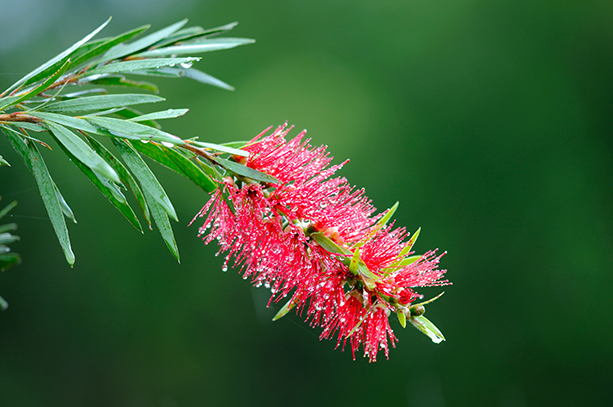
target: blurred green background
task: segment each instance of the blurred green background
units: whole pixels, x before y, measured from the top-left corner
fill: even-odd
[[[62,51],[112,15],[113,21],[103,34],[113,35],[149,22],[156,30],[188,16],[191,24],[209,27],[240,21],[230,35],[257,39],[254,45],[204,55],[197,67],[237,87],[234,93],[184,80],[158,80],[166,107],[191,108],[188,116],[163,123],[168,132],[215,142],[249,139],[270,125],[288,122],[308,131],[314,145],[327,144],[337,163],[349,157],[352,161],[339,173],[366,190],[380,211],[400,200],[396,224],[423,231],[415,248],[421,252],[438,247],[449,252],[441,263],[453,285],[427,312],[448,339],[438,346],[416,330],[391,323],[400,341],[389,357],[372,364],[360,356],[353,362],[350,350],[334,350],[335,341],[318,341],[319,332],[292,315],[272,324],[273,309],[266,309],[267,292],[253,288],[233,270],[223,274],[215,246],[206,247],[187,224],[207,200],[207,195],[179,176],[155,166],[179,213],[180,223],[174,225],[183,263],[175,263],[156,231],[140,236],[59,151],[45,153],[46,161],[80,223],[69,226],[77,259],[74,269],[67,266],[33,180],[4,137],[0,137],[0,152],[13,166],[0,168],[0,206],[18,199],[11,221],[18,221],[21,241],[11,247],[22,255],[23,263],[0,275],[0,293],[11,305],[0,316],[0,405],[5,406],[426,406],[613,406],[612,288],[613,254],[613,138],[613,4],[609,1],[339,1],[235,1],[107,0],[94,3],[71,0],[0,0],[0,88],[5,88],[27,72]],[[441,290],[433,288],[420,291],[430,298]]]

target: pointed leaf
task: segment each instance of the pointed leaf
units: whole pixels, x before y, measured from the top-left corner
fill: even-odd
[[[177,166],[181,170],[182,174],[191,180],[206,192],[211,193],[217,189],[217,184],[202,171],[196,164],[173,149],[165,147],[161,148],[166,154]]]
[[[73,65],[77,66],[97,56],[102,54],[118,44],[123,43],[140,34],[150,28],[150,25],[145,25],[129,31],[113,38],[106,40],[102,42],[74,60]]]
[[[150,142],[145,143],[136,141],[131,144],[136,150],[168,168],[182,175],[182,172],[179,168],[164,152],[158,144]]]
[[[204,142],[194,141],[190,141],[190,144],[203,148],[228,153],[236,156],[245,157],[249,157],[249,153],[246,151],[234,148],[230,146]]]
[[[54,102],[46,105],[42,110],[60,113],[99,110],[111,108],[122,107],[130,105],[149,103],[154,103],[166,100],[158,96],[143,94],[114,94],[112,95],[102,95],[83,97],[64,101]]]
[[[1,219],[5,216],[17,205],[17,201],[14,201],[12,202],[4,207],[4,208],[0,210],[0,219]]]
[[[400,254],[401,256],[405,256],[406,255],[410,252],[418,237],[420,233],[421,229],[422,228],[418,228],[418,229],[413,235],[402,250]]]
[[[228,84],[216,78],[197,69],[193,68],[183,70],[183,75],[187,78],[195,80],[201,83],[218,87],[227,90],[233,91],[236,89]]]
[[[70,64],[70,59],[68,59],[56,72],[39,85],[21,95],[18,95],[18,98],[15,100],[8,101],[9,105],[5,100],[0,99],[0,110],[4,109],[8,106],[15,105],[31,98],[37,95],[45,90],[59,78],[63,74]]]
[[[90,84],[94,85],[115,86],[129,87],[142,89],[150,91],[157,94],[159,91],[158,86],[150,82],[142,81],[136,81],[127,79],[123,76],[119,75],[115,76],[109,76],[105,75],[100,77],[95,77],[85,78],[79,81],[79,84]]]
[[[64,217],[57,194],[55,185],[47,169],[42,156],[33,142],[21,139],[16,132],[10,131],[4,132],[15,149],[23,159],[27,166],[31,169],[39,188],[43,202],[68,263],[72,266],[75,261],[74,253],[72,252],[71,245]]]
[[[226,160],[211,156],[210,158],[215,162],[227,170],[231,171],[238,175],[258,181],[268,183],[274,184],[278,184],[281,182],[277,179],[269,175],[255,170],[251,168],[241,164],[232,161]]]
[[[69,158],[109,201],[112,205],[116,207],[133,226],[142,233],[143,231],[139,222],[131,207],[127,204],[125,197],[117,185],[102,175],[97,173],[84,164],[67,149],[64,146],[60,145]]]
[[[152,120],[156,120],[179,117],[185,115],[190,109],[168,109],[166,110],[152,113],[139,116],[129,119],[129,121],[140,122]]]
[[[178,250],[172,229],[168,219],[167,213],[163,207],[159,205],[158,200],[153,197],[145,187],[143,190],[145,198],[151,211],[152,217],[159,229],[161,235],[168,248],[174,257],[180,262],[180,259]]]
[[[287,314],[299,301],[297,298],[293,298],[285,304],[276,314],[273,318],[272,321],[274,321],[278,320]]]
[[[92,32],[69,48],[60,54],[48,61],[31,72],[19,80],[5,91],[3,94],[5,94],[19,87],[25,83],[31,78],[57,63],[66,59],[76,50],[82,45],[84,44],[97,34],[100,31],[110,22],[111,18],[108,19],[108,20]]]
[[[82,118],[59,114],[46,112],[27,112],[31,115],[43,119],[44,123],[47,124],[50,122],[69,127],[88,132],[107,136],[111,136],[111,134],[101,131],[99,127],[93,125],[85,119]]]
[[[200,42],[186,44],[154,49],[134,55],[137,57],[159,57],[173,55],[191,55],[200,53],[233,48],[240,45],[254,43],[255,41],[251,39],[239,38],[221,38],[217,39],[207,39]]]
[[[100,66],[89,70],[82,74],[81,77],[86,77],[103,74],[124,73],[136,73],[140,70],[164,67],[190,63],[202,59],[198,57],[184,57],[182,58],[161,58],[147,59],[133,60],[122,62],[111,63],[107,65]]]
[[[356,249],[352,257],[349,267],[350,272],[355,275],[357,274],[358,270],[358,266],[360,262],[360,256],[359,249]]]
[[[143,140],[148,141],[152,140],[161,142],[165,142],[176,145],[182,145],[186,143],[180,138],[160,130],[141,124],[119,119],[104,117],[87,117],[86,120],[95,125],[98,126],[97,133],[122,138],[126,138],[134,140]]]
[[[396,313],[400,324],[404,329],[406,326],[406,316],[402,310],[398,310]]]
[[[116,157],[98,141],[92,137],[88,136],[88,139],[94,150],[103,158],[107,161],[112,168],[116,171],[120,178],[130,189],[138,203],[144,215],[149,226],[151,226],[150,213],[143,194],[139,186],[130,173]],[[142,229],[136,228],[139,229],[142,233]]]
[[[58,143],[64,147],[81,162],[92,170],[117,183],[121,182],[116,172],[78,136],[68,129],[61,125],[48,121],[47,125]]]
[[[167,27],[142,38],[130,44],[119,44],[112,48],[101,58],[100,63],[124,57],[146,48],[167,37],[177,31],[187,23],[187,19],[178,22]]]
[[[200,37],[217,35],[221,33],[226,32],[234,28],[239,22],[234,22],[222,26],[210,29],[204,29],[200,27],[191,27],[180,30],[176,32],[171,36],[167,38],[156,43],[153,48],[159,48],[166,45],[176,43],[180,41],[183,42],[196,38]]]
[[[145,198],[148,202],[153,215],[153,209],[149,201],[148,196],[157,202],[171,218],[178,222],[175,210],[170,200],[162,187],[152,172],[140,156],[128,142],[117,138],[113,138],[113,142],[119,151],[127,166],[131,171],[139,182],[145,195]],[[160,228],[162,227],[158,224]]]
[[[445,340],[444,336],[436,326],[426,318],[422,316],[417,316],[415,317],[410,317],[409,322],[415,327],[423,333],[427,335],[434,343],[439,343]]]

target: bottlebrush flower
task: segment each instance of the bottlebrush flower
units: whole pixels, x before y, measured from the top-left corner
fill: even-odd
[[[280,318],[294,307],[314,327],[323,327],[320,339],[337,336],[337,347],[349,341],[353,355],[362,346],[370,361],[376,361],[377,351],[383,350],[387,358],[389,353],[388,339],[394,347],[397,340],[389,324],[389,315],[394,311],[404,327],[407,320],[438,343],[445,338],[423,315],[425,303],[413,304],[416,299],[424,298],[412,288],[450,284],[443,277],[445,271],[437,268],[441,256],[432,251],[416,257],[411,250],[419,231],[407,242],[402,242],[407,235],[405,229],[386,225],[398,205],[378,216],[363,190],[352,187],[344,177],[332,177],[343,165],[330,166],[331,158],[324,147],[311,147],[304,131],[288,142],[286,137],[290,129],[285,124],[266,137],[267,130],[249,142],[243,149],[249,153],[249,157],[233,157],[241,164],[276,178],[277,182],[258,182],[229,172],[220,187],[196,217],[207,217],[199,231],[207,244],[217,239],[222,252],[227,253],[224,271],[232,257],[245,278],[250,278],[256,286],[264,285],[273,291],[269,304],[290,297],[274,319]]]

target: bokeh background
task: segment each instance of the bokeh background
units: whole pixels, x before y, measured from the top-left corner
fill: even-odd
[[[449,251],[441,263],[454,285],[427,312],[448,339],[438,346],[417,331],[391,322],[400,341],[389,357],[373,364],[339,349],[293,315],[272,324],[274,309],[266,309],[267,292],[250,287],[233,269],[223,274],[215,247],[206,247],[187,224],[208,198],[188,181],[159,167],[154,167],[178,210],[180,221],[174,227],[183,262],[176,264],[156,231],[139,235],[60,152],[45,152],[45,158],[79,222],[69,227],[78,261],[72,270],[65,262],[33,180],[4,137],[0,137],[0,153],[14,165],[0,168],[1,202],[20,201],[13,213],[22,240],[11,247],[23,256],[23,263],[0,275],[0,293],[11,305],[0,316],[0,405],[5,406],[446,406],[613,406],[612,288],[613,262],[613,159],[613,4],[609,1],[491,1],[461,0],[294,1],[0,0],[0,84],[2,89],[84,36],[111,15],[115,18],[104,32],[110,36],[149,22],[156,30],[189,16],[191,24],[209,27],[240,21],[231,36],[256,38],[256,44],[205,55],[197,67],[237,87],[234,93],[184,80],[158,80],[166,107],[190,107],[188,116],[164,123],[166,131],[214,142],[249,139],[267,127],[287,121],[307,130],[315,145],[327,144],[337,163],[349,157],[352,161],[340,173],[365,190],[381,211],[400,200],[396,223],[412,230],[423,227],[415,249],[422,252],[436,247]],[[428,298],[440,289],[422,289]]]

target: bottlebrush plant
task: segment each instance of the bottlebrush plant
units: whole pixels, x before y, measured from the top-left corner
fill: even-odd
[[[165,191],[143,159],[142,154],[188,178],[212,196],[198,215],[206,218],[199,232],[207,243],[218,240],[221,252],[227,252],[224,270],[234,256],[233,264],[258,287],[264,285],[273,292],[268,305],[287,299],[274,319],[279,319],[295,308],[314,327],[322,327],[321,339],[337,337],[337,346],[349,342],[354,356],[361,346],[370,361],[376,361],[377,351],[383,350],[386,357],[397,340],[388,321],[393,312],[403,327],[409,322],[439,344],[445,337],[424,315],[424,306],[442,295],[423,302],[414,288],[449,284],[438,267],[441,256],[432,251],[417,256],[412,249],[420,230],[409,237],[404,228],[395,228],[390,220],[398,205],[377,215],[369,199],[341,177],[333,177],[342,165],[329,166],[332,159],[323,147],[312,147],[304,132],[289,141],[286,137],[291,128],[281,126],[267,136],[268,130],[248,142],[232,142],[220,145],[164,133],[157,121],[182,116],[188,109],[169,109],[143,115],[134,106],[164,100],[147,92],[158,93],[156,84],[133,80],[132,76],[184,77],[230,90],[231,86],[191,66],[201,58],[190,55],[253,43],[251,39],[215,37],[232,29],[235,23],[208,30],[197,27],[184,28],[187,19],[136,40],[149,26],[140,27],[115,37],[93,40],[94,36],[108,24],[109,20],[76,44],[23,77],[0,95],[0,128],[34,176],[49,217],[69,265],[75,264],[66,222],[76,218],[52,178],[41,154],[52,140],[123,216],[140,232],[143,227],[123,192],[130,189],[148,226],[154,221],[174,258],[180,259],[169,217],[177,221],[175,210]],[[116,151],[108,150],[97,138],[101,136],[110,138]],[[126,89],[140,93],[109,93],[109,89]],[[6,236],[5,243],[14,241],[13,236]],[[8,163],[0,155],[0,164]]]

